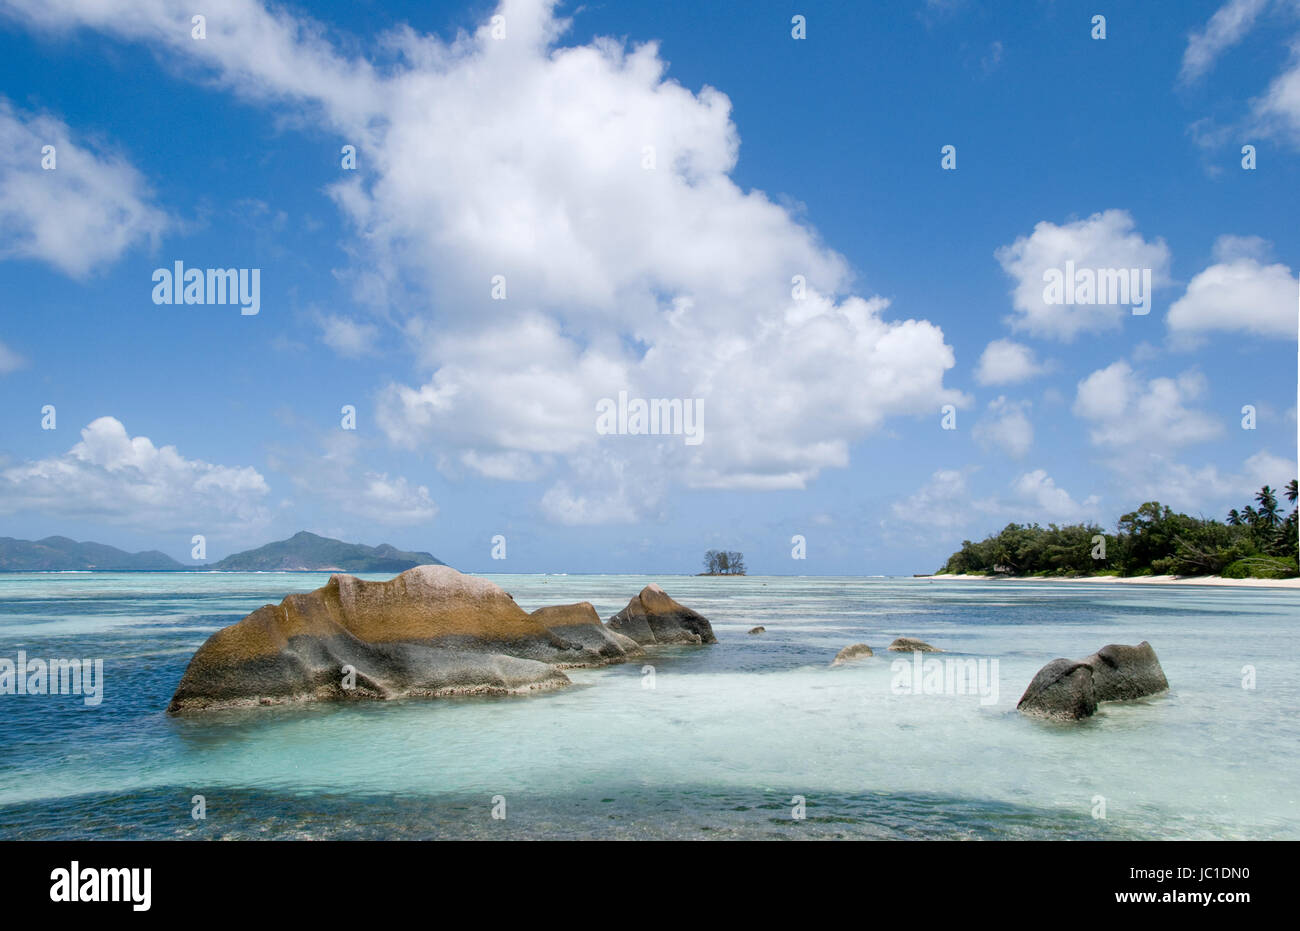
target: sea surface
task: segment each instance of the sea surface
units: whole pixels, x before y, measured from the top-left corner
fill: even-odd
[[[458,698],[284,706],[174,718],[163,711],[192,653],[212,633],[266,603],[320,586],[329,576],[304,573],[49,573],[0,575],[0,658],[103,658],[103,703],[89,707],[76,695],[0,695],[0,839],[266,838],[301,839],[721,838],[1204,839],[1300,838],[1300,591],[1079,583],[772,577],[490,575],[526,609],[589,599],[606,619],[651,580],[710,619],[720,642],[710,647],[658,649],[637,663],[568,672],[575,685],[561,692],[506,698]],[[1082,658],[1108,642],[1152,643],[1171,683],[1170,693],[1129,704],[1108,704],[1091,720],[1064,726],[1025,718],[1014,707],[1036,670],[1055,656]],[[917,636],[949,652],[934,659],[985,660],[986,689],[909,682],[885,647],[897,636]],[[832,668],[838,649],[866,641],[877,656]]]

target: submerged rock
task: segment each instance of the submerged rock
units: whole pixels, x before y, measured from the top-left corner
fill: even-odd
[[[749,634],[754,635],[764,633],[766,632],[766,628],[762,625],[751,628],[748,632]]]
[[[1091,667],[1086,664],[1062,658],[1053,660],[1040,669],[1031,682],[1017,705],[1017,709],[1025,713],[1045,717],[1069,720],[1075,720],[1091,716],[1097,709],[1097,700],[1093,684]]]
[[[629,601],[628,605],[609,620],[608,627],[642,645],[657,644],[713,644],[717,642],[709,621],[698,613],[677,603],[657,585],[650,584]]]
[[[1136,645],[1108,644],[1081,662],[1064,659],[1052,660],[1036,674],[1017,706],[1020,711],[1041,716],[1076,719],[1094,714],[1100,702],[1130,700],[1166,691],[1169,685],[1153,649],[1147,641]]]
[[[587,601],[573,604],[543,607],[533,612],[530,616],[552,632],[577,647],[592,650],[607,663],[620,663],[626,661],[628,656],[644,654],[644,650],[632,639],[605,627],[602,623],[593,605]],[[579,665],[592,665],[584,656]]]
[[[1169,685],[1154,651],[1148,642],[1144,641],[1137,645],[1108,644],[1082,661],[1092,667],[1092,676],[1098,701],[1131,700],[1168,690]]]
[[[563,687],[570,680],[552,664],[589,665],[609,662],[609,648],[558,634],[520,608],[506,592],[487,580],[463,575],[447,566],[419,566],[383,582],[367,582],[348,575],[336,575],[316,591],[288,596],[278,605],[268,605],[212,635],[193,655],[168,708],[169,713],[280,702],[464,694],[505,694]]]
[[[918,639],[902,637],[896,639],[889,645],[888,650],[899,652],[921,652],[925,653],[934,652],[944,652],[940,649],[932,646]]]
[[[870,646],[864,643],[860,643],[848,646],[839,651],[830,665],[840,665],[855,659],[869,657],[874,655]]]

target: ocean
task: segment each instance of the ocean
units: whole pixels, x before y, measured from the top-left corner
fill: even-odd
[[[639,838],[1300,839],[1300,591],[1052,582],[942,581],[876,578],[489,575],[527,609],[588,599],[606,619],[650,581],[710,619],[719,640],[715,646],[663,648],[627,665],[569,671],[572,688],[528,696],[280,706],[173,718],[163,712],[191,654],[211,633],[264,604],[324,584],[327,573],[53,573],[0,575],[0,657],[103,659],[103,702],[91,706],[79,695],[0,695],[0,839],[402,839]],[[1081,658],[1107,643],[1151,641],[1172,686],[1168,693],[1129,704],[1105,704],[1094,718],[1068,726],[1025,718],[1014,707],[1036,670],[1055,656]],[[884,652],[895,636],[919,637],[948,652],[931,658],[983,661],[984,689],[941,680],[909,681],[915,658]],[[877,656],[832,668],[835,652],[857,641],[871,644]]]

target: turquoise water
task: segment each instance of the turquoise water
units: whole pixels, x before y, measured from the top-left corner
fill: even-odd
[[[634,664],[569,672],[574,687],[545,695],[264,708],[175,720],[162,712],[190,656],[208,635],[265,603],[320,586],[326,574],[71,573],[0,576],[0,656],[103,658],[104,702],[88,708],[79,696],[0,695],[0,838],[502,838],[545,837],[1300,838],[1300,634],[1300,591],[1103,584],[768,577],[491,576],[525,608],[589,599],[606,618],[651,580],[711,619],[719,642],[713,647],[663,649]],[[1013,707],[1036,669],[1055,656],[1083,657],[1107,642],[1153,644],[1173,687],[1169,694],[1128,705],[1106,705],[1094,719],[1069,727],[1025,719]],[[885,645],[900,635],[920,637],[962,658],[998,660],[997,694],[900,694]],[[879,655],[849,666],[828,666],[838,649],[856,641],[870,643]],[[205,797],[206,820],[190,817],[195,795]],[[1255,669],[1256,688],[1242,688],[1245,666]],[[805,818],[794,818],[795,796],[803,797]]]

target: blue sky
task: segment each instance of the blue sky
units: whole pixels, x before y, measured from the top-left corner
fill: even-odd
[[[428,551],[466,571],[695,572],[706,548],[743,550],[752,573],[898,574],[932,570],[958,545],[1016,520],[1103,522],[1152,499],[1214,517],[1295,476],[1300,6],[1290,0],[1096,4],[939,2],[773,4],[322,3],[266,7],[251,0],[206,4],[205,37],[194,38],[190,6],[169,1],[0,0],[0,286],[0,535],[34,538],[56,533],[189,559],[191,535],[204,534],[210,559],[301,530]],[[1155,287],[1148,315],[1115,305],[1044,305],[1042,272],[1069,261],[1082,268],[1149,268]],[[152,274],[181,260],[188,268],[260,268],[260,313],[231,306],[154,304]],[[703,402],[704,437],[599,435],[596,402],[619,395]],[[494,534],[506,536],[507,559],[490,559]],[[357,169],[342,168],[341,146],[357,146]],[[342,406],[356,406],[357,430],[342,429]],[[940,167],[944,145],[956,146],[956,170]],[[806,538],[806,560],[791,559],[793,535]],[[506,280],[506,300],[491,299],[493,275]],[[794,14],[806,17],[806,39],[791,37]],[[956,408],[956,429],[942,429],[943,405]],[[1105,39],[1092,39],[1094,14],[1105,14]],[[55,407],[56,429],[41,429],[44,405]],[[43,145],[55,144],[56,167],[42,168]],[[1242,429],[1242,406],[1255,406],[1255,429]]]

